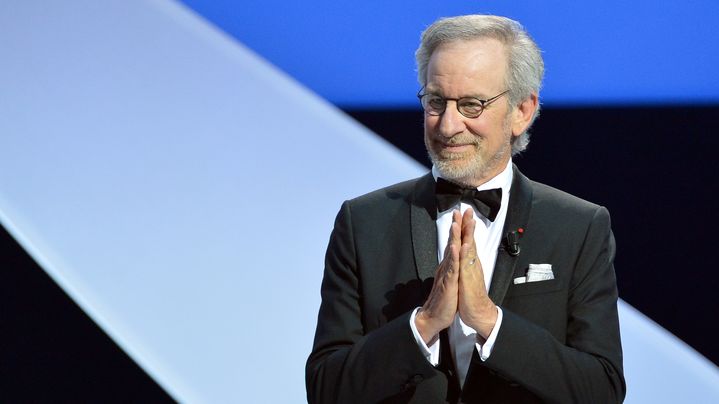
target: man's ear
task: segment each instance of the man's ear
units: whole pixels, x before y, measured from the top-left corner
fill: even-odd
[[[512,113],[512,120],[511,127],[513,136],[518,136],[524,132],[529,126],[538,107],[538,95],[535,93],[532,94],[515,107]]]

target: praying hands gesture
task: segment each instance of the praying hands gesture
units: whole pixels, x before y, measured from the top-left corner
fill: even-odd
[[[474,234],[476,222],[473,216],[473,211],[469,207],[462,216],[457,209],[453,213],[448,243],[442,260],[437,268],[432,289],[426,301],[415,317],[415,325],[426,345],[432,345],[438,337],[440,331],[450,326],[458,312],[463,322],[474,329],[485,340],[493,329],[497,319],[497,308],[487,294],[482,267],[477,255]]]

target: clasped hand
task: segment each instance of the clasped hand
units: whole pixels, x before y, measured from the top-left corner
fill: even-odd
[[[474,233],[476,222],[473,216],[473,211],[469,207],[462,216],[457,209],[453,213],[448,243],[441,261],[437,268],[432,289],[426,301],[415,317],[415,323],[418,331],[427,345],[431,345],[438,337],[440,331],[450,326],[458,313],[463,322],[474,329],[485,340],[493,329],[497,319],[497,308],[489,297],[485,286],[483,269],[477,255]]]

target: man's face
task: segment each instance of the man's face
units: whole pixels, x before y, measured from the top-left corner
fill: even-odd
[[[454,101],[447,101],[446,110],[440,116],[425,115],[425,144],[432,161],[443,177],[470,186],[477,186],[498,174],[504,169],[511,155],[512,122],[513,114],[508,102],[508,95],[504,95],[488,106],[478,118],[467,118],[460,114]],[[507,58],[504,45],[495,39],[486,38],[468,41],[460,41],[442,44],[433,52],[428,65],[425,92],[449,98],[474,97],[480,99],[488,99],[505,91],[505,77],[507,69]]]

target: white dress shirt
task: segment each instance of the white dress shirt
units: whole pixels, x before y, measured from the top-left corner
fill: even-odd
[[[502,232],[507,213],[510,190],[513,178],[512,163],[511,158],[504,170],[499,174],[476,189],[483,190],[498,188],[502,188],[502,199],[499,211],[493,223],[480,214],[474,211],[474,218],[477,223],[474,234],[478,257],[484,272],[485,288],[489,290],[494,269],[498,250],[502,237]],[[503,317],[501,308],[497,307],[498,313],[497,321],[486,341],[481,342],[476,331],[464,323],[457,315],[448,330],[452,355],[461,386],[463,387],[473,352],[476,348],[483,362],[490,356]],[[438,260],[442,260],[448,242],[449,232],[452,221],[452,212],[457,209],[463,214],[470,205],[464,203],[460,204],[437,214]],[[439,362],[439,339],[428,347],[422,339],[415,325],[415,318],[419,307],[410,316],[410,325],[418,345],[430,362],[436,367]],[[432,173],[436,180],[439,176],[438,171],[433,166]]]

